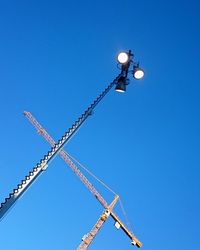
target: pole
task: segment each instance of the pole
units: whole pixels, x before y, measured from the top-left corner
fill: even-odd
[[[33,168],[25,177],[9,195],[5,200],[5,201],[1,203],[0,208],[0,221],[3,217],[15,203],[25,192],[28,188],[43,172],[48,166],[48,165],[69,140],[72,136],[83,124],[89,116],[94,109],[103,98],[112,88],[117,82],[119,78],[123,75],[123,69],[120,74],[110,83],[106,89],[102,91],[102,92],[94,101],[85,111],[65,133],[57,143],[52,147],[50,151],[47,152],[43,157]]]

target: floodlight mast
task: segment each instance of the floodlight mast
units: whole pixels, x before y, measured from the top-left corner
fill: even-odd
[[[97,105],[103,98],[112,88],[116,83],[121,75],[121,72],[108,86],[94,101],[85,111],[65,133],[61,138],[43,157],[33,168],[25,177],[9,195],[5,200],[5,201],[1,203],[0,208],[0,221],[3,217],[14,204],[23,194],[27,189],[40,175],[47,168],[49,163],[64,146],[69,140],[72,136],[81,126],[91,114],[94,109]]]
[[[0,221],[4,216],[21,196],[22,196],[31,184],[47,169],[48,165],[50,162],[60,151],[69,140],[72,136],[83,124],[91,114],[92,112],[98,104],[103,98],[113,87],[115,85],[117,86],[121,77],[124,77],[124,80],[127,80],[127,78],[131,61],[132,54],[130,50],[128,53],[129,57],[129,61],[121,66],[121,71],[119,75],[109,84],[107,88],[102,91],[102,92],[94,101],[85,111],[65,133],[61,138],[43,157],[32,169],[25,177],[9,195],[5,200],[5,201],[1,203],[0,208]]]

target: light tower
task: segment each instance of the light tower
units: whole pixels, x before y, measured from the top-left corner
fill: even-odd
[[[137,62],[136,64],[133,60],[133,55],[130,50],[127,52],[121,52],[118,56],[118,61],[120,65],[120,69],[121,71],[117,77],[110,83],[92,103],[81,115],[74,123],[64,134],[58,142],[54,144],[50,150],[46,153],[32,169],[22,180],[17,186],[17,187],[13,189],[5,200],[5,201],[0,204],[0,221],[3,217],[15,203],[25,192],[38,177],[48,168],[49,164],[60,151],[69,140],[76,131],[77,131],[90,115],[97,105],[110,90],[115,86],[116,91],[121,92],[125,92],[126,88],[126,85],[128,85],[128,76],[130,72],[133,74],[134,78],[139,79],[143,77],[144,73]],[[119,219],[111,211],[111,215],[115,221],[119,221]],[[121,224],[122,229],[127,233],[123,224]],[[127,235],[131,238],[133,235]]]

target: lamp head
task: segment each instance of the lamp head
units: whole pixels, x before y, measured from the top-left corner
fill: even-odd
[[[117,59],[120,64],[125,64],[129,62],[130,58],[130,57],[129,53],[125,52],[120,52],[118,55]]]
[[[139,64],[133,67],[133,77],[138,80],[143,78],[144,74],[144,72],[139,66]]]
[[[118,82],[117,82],[115,90],[118,92],[123,93],[126,91],[126,86],[128,83],[127,84],[127,79],[123,76],[121,76],[118,80]]]

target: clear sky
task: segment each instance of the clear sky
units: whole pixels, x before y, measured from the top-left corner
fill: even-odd
[[[174,250],[199,249],[200,200],[199,196],[200,162],[199,155],[200,147],[199,88],[200,28],[200,5],[198,0],[149,1],[145,0],[102,1],[21,0],[15,1],[0,1],[0,109],[1,121],[0,125],[1,145],[0,170],[0,196],[1,202],[44,155],[49,150],[49,146],[35,131],[22,114],[24,110],[30,111],[57,141],[101,91],[115,78],[119,71],[116,65],[116,56],[119,51],[131,49],[145,71],[145,78],[139,82],[132,79],[125,95],[111,91],[96,109],[94,113],[65,147],[65,149],[111,187],[121,198],[134,233],[144,243],[143,250]],[[58,156],[49,166],[46,172],[33,184],[5,218],[0,222],[1,250],[73,250],[78,246],[83,235],[89,231],[104,210]],[[133,248],[128,238],[121,230],[117,231],[110,217],[96,238],[90,248],[96,250],[128,250]],[[114,196],[94,181],[90,179],[109,203]],[[115,210],[125,222],[118,204]]]

